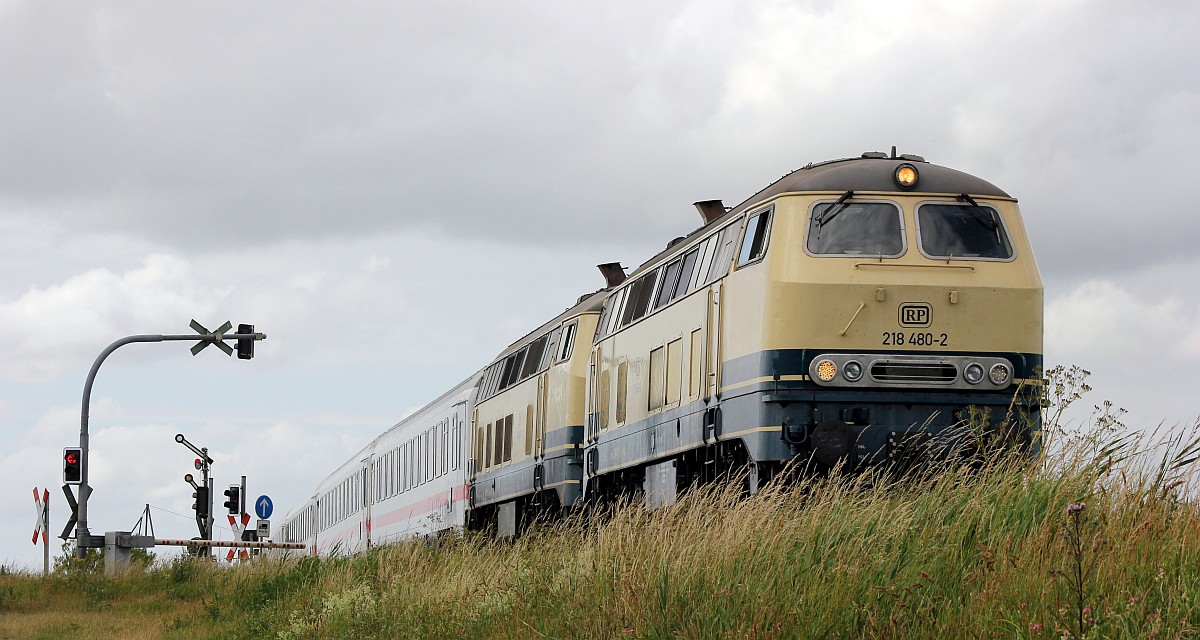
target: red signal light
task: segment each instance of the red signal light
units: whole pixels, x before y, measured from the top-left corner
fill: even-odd
[[[64,483],[69,484],[80,484],[82,481],[82,448],[69,447],[63,449],[63,471]]]

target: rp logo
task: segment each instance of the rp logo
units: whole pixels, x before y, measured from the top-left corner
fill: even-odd
[[[932,323],[932,309],[930,304],[926,303],[910,303],[902,303],[899,308],[899,324],[904,327],[929,327]]]

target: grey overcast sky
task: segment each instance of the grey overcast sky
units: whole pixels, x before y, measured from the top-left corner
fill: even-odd
[[[278,507],[275,521],[367,440],[481,366],[510,342],[603,283],[593,265],[616,260],[633,267],[700,222],[690,202],[718,197],[731,205],[804,163],[897,148],[985,178],[1019,198],[1046,284],[1046,363],[1080,365],[1094,372],[1087,407],[1107,399],[1130,410],[1124,421],[1134,428],[1193,424],[1200,413],[1192,374],[1200,363],[1200,213],[1187,194],[1200,167],[1200,7],[1196,2],[877,0],[633,2],[49,2],[0,0],[0,411],[0,564],[37,567],[31,487],[53,487],[52,533],[63,528],[60,449],[78,441],[81,388],[92,361],[113,340],[129,334],[188,333],[187,323],[251,322],[270,336],[248,363],[208,350],[193,359],[184,343],[128,346],[101,368],[92,403],[92,531],[129,529],[149,502],[159,536],[191,537],[191,454],[172,439],[179,432],[212,451],[218,490],[247,474],[251,495],[270,494]]]

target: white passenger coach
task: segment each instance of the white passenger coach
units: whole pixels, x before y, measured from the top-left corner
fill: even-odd
[[[380,543],[462,529],[465,519],[468,494],[465,458],[469,434],[467,423],[479,373],[475,373],[438,399],[401,421],[367,445],[354,457],[319,484],[313,497],[287,513],[279,535],[281,541],[305,543],[310,554],[355,553]]]

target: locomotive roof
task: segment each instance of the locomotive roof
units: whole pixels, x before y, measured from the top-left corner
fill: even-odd
[[[762,201],[783,193],[796,192],[901,191],[893,180],[893,174],[899,165],[907,163],[916,166],[920,176],[919,186],[912,192],[964,194],[1010,198],[1008,194],[987,181],[964,172],[927,162],[918,156],[905,155],[897,157],[888,157],[880,154],[865,154],[861,157],[813,163],[787,174],[741,203],[730,212],[730,217]]]
[[[583,295],[575,305],[566,309],[560,314],[527,334],[510,345],[488,364],[488,366],[505,358],[531,342],[554,326],[574,316],[589,312],[599,312],[610,290],[602,289],[595,292]]]
[[[847,192],[947,193],[1008,198],[1012,197],[991,183],[967,173],[927,162],[919,156],[905,155],[890,157],[882,153],[864,153],[861,157],[841,159],[809,164],[786,174],[719,217],[671,243],[666,249],[647,260],[627,276],[628,281],[668,255],[680,252],[695,239],[712,229],[720,228],[728,221],[767,200],[785,193],[822,192],[842,193]],[[916,167],[920,177],[918,187],[910,191],[901,190],[892,179],[897,166],[908,163]]]

